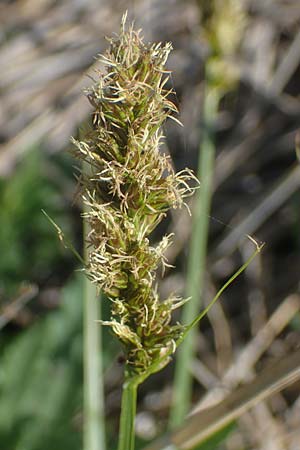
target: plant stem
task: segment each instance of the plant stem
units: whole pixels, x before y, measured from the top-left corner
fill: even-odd
[[[137,390],[138,384],[135,382],[125,381],[123,385],[122,399],[121,408],[120,427],[119,434],[119,441],[118,450],[134,450],[135,434],[134,427],[136,411],[137,394]]]
[[[219,100],[218,91],[210,88],[209,83],[207,83],[203,111],[204,120],[203,135],[200,150],[200,155],[197,175],[200,180],[201,184],[195,200],[195,209],[193,212],[193,224],[187,274],[187,287],[186,292],[187,296],[192,298],[184,305],[182,321],[185,324],[190,324],[199,313],[200,305],[200,301],[203,291],[208,233],[209,217],[211,202],[211,197],[213,176],[215,157],[215,149],[212,126],[216,118]],[[178,351],[177,362],[175,371],[174,390],[174,400],[170,422],[172,427],[180,425],[188,412],[190,406],[192,389],[192,378],[189,371],[194,354],[194,345],[196,329],[192,329],[187,336]]]
[[[102,371],[101,328],[96,321],[100,319],[100,299],[96,291],[96,287],[89,281],[87,277],[84,277],[83,299],[84,305],[83,335],[84,345],[84,421],[83,450],[105,450],[104,410],[104,401]],[[86,238],[88,231],[88,227],[86,221],[84,221],[84,235]],[[87,257],[87,247],[85,243],[84,250],[85,261]]]

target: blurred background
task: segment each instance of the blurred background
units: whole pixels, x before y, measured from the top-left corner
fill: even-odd
[[[208,68],[221,93],[218,109],[212,127],[216,148],[209,230],[208,254],[203,306],[254,250],[247,234],[266,244],[261,254],[222,296],[221,300],[201,323],[196,342],[196,353],[190,368],[193,379],[193,401],[198,402],[219,383],[230,369],[236,374],[232,386],[245,382],[270,359],[279,358],[297,347],[300,335],[299,296],[300,240],[300,172],[295,143],[300,118],[300,4],[298,0],[247,0],[238,2],[199,0],[61,0],[1,0],[0,5],[0,350],[0,448],[4,450],[82,449],[82,275],[75,259],[61,244],[54,229],[41,212],[45,209],[81,253],[82,245],[81,205],[76,196],[75,163],[70,154],[70,136],[78,136],[79,130],[89,119],[90,107],[82,92],[97,65],[96,56],[107,48],[105,37],[119,31],[121,15],[128,9],[128,14],[143,31],[146,41],[172,41],[174,49],[167,66],[173,71],[171,81],[183,128],[172,122],[167,124],[165,151],[169,152],[177,171],[187,166],[196,170],[201,149],[205,74]],[[215,449],[300,450],[300,385],[296,384],[242,416],[234,429]],[[165,431],[171,400],[174,363],[150,379],[140,389],[137,420],[137,442],[147,442]],[[169,263],[176,265],[159,283],[162,297],[174,292],[184,296],[191,220],[185,210],[173,212],[160,231],[176,233],[173,246],[168,250]],[[105,329],[103,349],[108,446],[113,449],[118,423],[123,366],[118,357],[120,348]]]

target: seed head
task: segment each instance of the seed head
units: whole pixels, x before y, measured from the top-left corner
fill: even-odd
[[[124,15],[120,34],[110,39],[110,49],[99,59],[105,66],[105,73],[99,72],[93,84],[85,93],[93,108],[92,126],[81,141],[74,140],[76,156],[85,163],[79,180],[83,201],[88,207],[84,217],[89,222],[90,232],[87,239],[90,251],[85,270],[88,276],[112,301],[112,318],[104,325],[109,325],[124,345],[128,367],[132,374],[146,373],[148,367],[171,349],[184,329],[180,324],[171,325],[171,312],[183,301],[175,297],[160,301],[155,284],[156,268],[167,265],[163,252],[171,244],[171,236],[165,236],[157,246],[150,245],[149,236],[170,208],[182,207],[184,197],[192,194],[194,189],[188,183],[196,177],[187,169],[175,174],[168,156],[161,153],[160,148],[163,137],[161,128],[166,119],[178,110],[168,98],[171,91],[166,88],[169,77],[165,64],[171,49],[171,43],[146,45],[138,31],[126,26]]]

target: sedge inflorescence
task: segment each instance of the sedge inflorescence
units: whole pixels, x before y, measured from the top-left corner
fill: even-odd
[[[158,267],[168,265],[163,253],[171,242],[171,236],[165,236],[157,246],[150,245],[149,236],[170,209],[182,206],[184,198],[195,190],[188,184],[195,176],[187,169],[175,174],[169,159],[160,149],[163,136],[161,128],[166,119],[178,110],[168,98],[170,91],[165,88],[170,75],[164,67],[171,48],[171,43],[146,45],[139,32],[126,25],[124,16],[120,35],[111,38],[109,50],[99,59],[105,66],[105,73],[99,72],[91,88],[85,92],[93,108],[93,120],[91,128],[80,141],[74,140],[76,156],[85,162],[80,177],[80,183],[83,201],[88,206],[84,216],[88,222],[90,230],[87,240],[90,252],[85,269],[88,276],[106,295],[112,301],[111,320],[103,323],[109,325],[123,344],[126,355],[127,366],[131,374],[146,373],[147,369],[164,354],[169,354],[183,331],[183,325],[170,323],[172,311],[184,302],[176,296],[160,301],[155,283],[155,274]]]

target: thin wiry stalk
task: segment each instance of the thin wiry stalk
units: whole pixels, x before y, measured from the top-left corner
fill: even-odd
[[[84,420],[83,446],[83,450],[105,450],[105,433],[104,410],[102,356],[103,352],[101,342],[101,329],[96,321],[101,319],[100,295],[97,295],[96,288],[85,276],[83,290],[83,331],[84,351],[83,355],[84,359]],[[87,259],[88,252],[86,240],[89,230],[88,224],[84,220],[84,255]]]
[[[200,155],[198,169],[198,175],[201,185],[196,202],[196,209],[194,216],[189,258],[186,291],[191,300],[185,305],[182,319],[184,324],[191,323],[199,310],[201,298],[203,293],[209,218],[212,187],[212,181],[215,159],[215,150],[212,127],[216,119],[219,102],[223,95],[235,85],[237,78],[237,71],[231,60],[237,48],[245,22],[242,8],[239,1],[231,0],[213,0],[210,4],[204,27],[205,32],[211,45],[211,53],[206,62],[206,83],[204,96],[203,115],[204,124],[202,141],[200,147]],[[191,399],[192,379],[189,369],[195,353],[193,348],[196,329],[193,328],[184,341],[179,351],[175,374],[174,399],[174,407],[171,413],[171,425],[175,426],[181,423],[189,409]]]
[[[187,325],[191,323],[197,315],[201,307],[201,299],[203,294],[205,269],[209,219],[213,176],[215,156],[215,149],[212,126],[216,118],[219,99],[218,92],[207,87],[204,100],[203,117],[204,122],[203,133],[200,149],[200,155],[198,169],[198,177],[201,181],[201,189],[197,192],[197,196],[195,200],[195,209],[193,212],[193,224],[189,256],[186,287],[186,295],[191,298],[184,306],[183,311],[182,322]],[[196,329],[192,328],[186,337],[178,351],[173,392],[174,398],[173,406],[170,419],[171,427],[181,424],[190,408],[192,388],[192,384],[193,380],[189,369],[195,354],[194,345]]]

